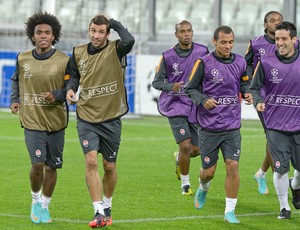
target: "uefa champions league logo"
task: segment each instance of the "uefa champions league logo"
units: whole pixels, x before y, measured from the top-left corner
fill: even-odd
[[[278,73],[278,69],[275,69],[275,68],[271,70],[271,74],[273,77],[277,77]]]
[[[85,75],[87,71],[86,70],[86,64],[84,60],[80,60],[79,63],[79,71],[81,75]]]
[[[30,65],[26,63],[23,65],[24,74],[24,78],[29,78],[33,76],[30,71]]]
[[[172,66],[174,70],[175,71],[171,73],[175,76],[179,76],[177,75],[183,74],[181,73],[183,72],[178,70],[179,64],[178,63],[174,63]]]
[[[260,48],[259,50],[259,54],[262,56],[265,55],[266,52],[264,48]]]
[[[210,80],[212,83],[217,84],[215,83],[219,83],[224,79],[220,79],[218,76],[219,74],[218,69],[214,69],[212,70],[211,71],[211,75],[213,76]]]
[[[211,72],[211,74],[215,77],[219,76],[218,75],[218,70],[217,69],[213,69]]]
[[[271,82],[277,84],[281,82],[283,80],[279,77],[278,76],[279,72],[278,69],[274,68],[271,70],[271,75],[270,80]]]

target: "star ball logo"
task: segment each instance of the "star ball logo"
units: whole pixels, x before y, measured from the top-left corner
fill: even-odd
[[[24,74],[24,78],[28,78],[32,77],[32,75],[30,71],[30,65],[26,63],[23,65]]]
[[[182,71],[177,70],[179,69],[179,64],[178,63],[174,63],[172,66],[174,70],[175,71],[171,73],[175,76],[180,76],[178,75],[182,74]]]
[[[211,74],[215,77],[219,76],[218,75],[218,70],[217,69],[213,69],[211,72]]]
[[[87,71],[87,66],[85,61],[84,60],[80,60],[79,63],[79,70],[80,74],[85,75]]]
[[[260,48],[259,50],[259,54],[262,56],[266,54],[266,52],[264,48]]]
[[[26,63],[25,65],[24,63],[24,71],[29,71],[30,69],[30,65]]]
[[[271,73],[270,82],[275,83],[273,84],[277,84],[281,82],[282,80],[279,76],[278,78],[279,73],[278,69],[274,68],[271,70]]]
[[[223,79],[218,77],[219,73],[218,69],[212,69],[211,72],[212,77],[213,76],[210,80],[213,84],[217,84],[221,82]]]
[[[278,69],[275,69],[275,68],[271,70],[271,74],[273,77],[277,77],[278,73]]]

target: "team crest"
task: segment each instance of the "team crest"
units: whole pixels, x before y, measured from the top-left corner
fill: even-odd
[[[210,163],[210,159],[207,155],[204,159],[204,161],[207,165],[208,164]]]
[[[88,140],[83,140],[82,144],[84,147],[88,147],[89,143]]]
[[[275,166],[276,168],[280,168],[281,164],[280,165],[280,161],[276,161]]]
[[[186,131],[184,129],[180,129],[180,133],[181,135],[185,135]]]
[[[38,149],[36,149],[35,153],[36,157],[41,157],[41,151]]]

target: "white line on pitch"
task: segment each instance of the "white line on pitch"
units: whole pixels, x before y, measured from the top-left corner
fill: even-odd
[[[159,218],[151,218],[135,219],[117,220],[113,219],[113,223],[137,223],[150,222],[157,221],[155,222],[163,221],[184,220],[205,219],[218,219],[223,218],[223,215],[214,215],[202,216],[198,215],[200,216],[183,216],[179,217]],[[253,217],[257,216],[259,217],[264,216],[268,216],[272,215],[276,216],[279,212],[271,212],[269,213],[249,213],[237,215],[235,216],[240,217]],[[52,218],[52,220],[57,221],[72,223],[88,223],[89,221],[90,220],[83,221],[85,220],[78,220],[59,218]],[[29,215],[22,215],[8,214],[0,213],[0,216],[9,217],[28,219],[29,219]],[[300,214],[300,212],[293,211],[293,215],[296,214]]]

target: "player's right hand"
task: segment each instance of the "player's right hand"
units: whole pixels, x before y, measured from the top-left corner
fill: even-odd
[[[66,99],[68,103],[68,104],[72,105],[76,104],[78,100],[77,99],[76,95],[74,91],[70,89],[70,91],[69,89],[66,95]]]
[[[176,92],[180,92],[184,86],[183,82],[184,83],[183,81],[180,82],[178,82],[174,83],[174,84],[172,88],[173,91]]]

